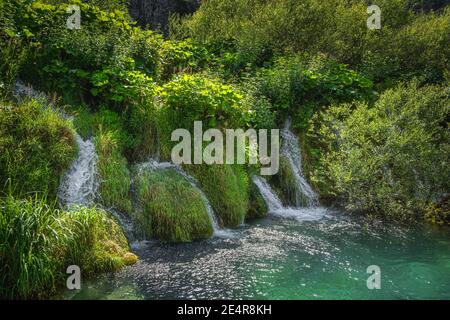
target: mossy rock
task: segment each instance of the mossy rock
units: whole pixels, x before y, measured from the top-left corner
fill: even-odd
[[[209,216],[200,192],[195,188],[182,176],[172,169],[167,170],[149,171],[139,174],[135,180],[138,200],[141,206],[134,214],[136,219],[141,223],[145,232],[148,237],[170,242],[190,242],[194,240],[203,239],[211,237],[213,233],[213,227]]]
[[[135,264],[138,260],[138,256],[130,252],[128,252],[121,258],[123,258],[125,265],[131,265]]]
[[[275,175],[270,178],[269,182],[278,196],[282,202],[284,206],[296,206],[297,202],[296,200],[298,189],[297,183],[293,173],[292,168],[287,158],[281,155],[280,159],[280,163],[279,172]]]
[[[249,207],[249,179],[244,167],[239,165],[185,165],[186,170],[198,180],[203,191],[209,199],[222,227],[236,227],[243,223]]]
[[[246,219],[256,219],[266,217],[268,213],[268,209],[266,204],[262,196],[257,187],[254,183],[251,183],[250,188],[250,202],[249,209],[246,216]]]

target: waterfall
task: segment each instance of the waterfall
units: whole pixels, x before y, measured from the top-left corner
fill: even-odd
[[[179,166],[169,162],[159,162],[155,160],[151,159],[150,161],[138,165],[138,171],[147,170],[165,170],[170,169],[174,170],[186,179],[199,193],[203,201],[212,225],[214,232],[214,236],[221,237],[231,237],[231,231],[229,230],[220,228],[217,218],[213,209],[205,193],[201,189],[198,182],[195,178],[191,176],[187,173]]]
[[[319,220],[327,215],[327,209],[318,206],[318,197],[306,180],[303,174],[301,166],[301,154],[298,139],[291,130],[291,121],[288,119],[285,124],[284,129],[280,132],[283,139],[283,144],[281,152],[282,156],[286,157],[292,169],[296,183],[296,208],[284,207],[281,201],[269,184],[266,179],[256,175],[252,177],[253,182],[257,187],[267,206],[269,214],[286,218],[293,218],[300,221],[310,221]]]
[[[59,187],[58,196],[62,204],[67,207],[78,206],[91,206],[97,195],[99,184],[97,177],[97,163],[98,157],[96,153],[95,146],[92,139],[84,141],[77,133],[76,140],[78,148],[78,154],[77,159],[73,162],[69,171],[65,175],[62,182]]]
[[[312,207],[318,205],[318,197],[306,180],[302,171],[302,161],[298,138],[296,136],[291,130],[291,121],[289,118],[285,123],[284,129],[281,132],[283,143],[281,151],[281,155],[287,159],[292,169],[297,186],[295,191],[296,195],[296,207]]]
[[[279,198],[273,191],[268,182],[264,178],[255,175],[252,179],[255,184],[258,188],[262,196],[266,203],[269,212],[275,212],[281,209],[283,209],[283,206]]]

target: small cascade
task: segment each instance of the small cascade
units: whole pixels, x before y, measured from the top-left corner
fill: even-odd
[[[198,182],[195,178],[191,176],[187,173],[179,166],[169,162],[159,162],[155,160],[151,159],[150,161],[143,163],[138,166],[138,171],[147,170],[165,170],[170,169],[174,170],[182,176],[197,190],[198,190],[203,201],[206,209],[210,218],[213,228],[214,232],[214,236],[221,237],[230,237],[232,231],[220,228],[217,218],[211,205],[205,193],[201,189]]]
[[[298,139],[291,130],[291,121],[287,119],[284,129],[280,132],[283,139],[283,144],[281,152],[282,156],[286,157],[292,169],[297,184],[296,197],[296,208],[284,207],[281,201],[271,187],[267,180],[259,176],[253,176],[252,180],[259,190],[268,208],[270,214],[287,218],[293,218],[302,221],[310,221],[319,220],[328,214],[326,208],[318,207],[318,197],[306,180],[301,169],[301,152],[299,146]]]
[[[129,215],[112,208],[108,208],[107,211],[117,220],[121,227],[130,245],[134,245],[136,243],[145,239],[145,235],[143,231],[138,228],[138,227],[130,217]]]
[[[61,203],[65,206],[69,208],[73,206],[91,206],[97,195],[97,191],[99,186],[99,182],[97,176],[97,162],[98,158],[93,141],[91,139],[84,141],[77,133],[76,140],[78,148],[78,155],[76,160],[72,164],[70,170],[66,173],[62,182],[59,188],[58,195]]]
[[[269,212],[275,212],[284,208],[281,201],[278,196],[274,193],[267,180],[262,177],[254,175],[252,179],[255,184],[258,188],[262,196],[266,203]]]
[[[292,169],[297,186],[296,191],[296,207],[312,207],[318,205],[318,197],[306,180],[302,171],[302,161],[301,152],[298,139],[295,134],[291,130],[291,120],[288,118],[281,133],[283,143],[281,151],[281,155],[287,159]]]

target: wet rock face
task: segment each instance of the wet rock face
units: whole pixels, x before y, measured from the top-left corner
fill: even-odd
[[[200,4],[200,0],[131,0],[130,3],[129,12],[133,19],[137,21],[139,25],[143,26],[148,25],[155,30],[160,30],[167,36],[169,27],[168,24],[170,14],[175,13],[185,14],[194,12]]]

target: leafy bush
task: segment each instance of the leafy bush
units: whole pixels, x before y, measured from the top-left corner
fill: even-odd
[[[300,133],[305,132],[308,126],[308,122],[316,112],[336,101],[342,102],[355,100],[372,99],[374,95],[372,88],[372,82],[346,66],[321,56],[310,58],[304,55],[298,55],[279,58],[272,67],[262,69],[257,73],[256,82],[259,95],[268,99],[272,105],[271,109],[277,112],[278,118],[291,117],[296,129],[300,129]],[[262,117],[260,113],[257,117]]]
[[[32,100],[18,106],[0,106],[0,186],[5,187],[7,180],[11,181],[12,191],[17,195],[23,195],[27,193],[40,192],[51,197],[55,196],[63,171],[68,168],[76,153],[74,133],[71,123],[44,102],[36,100]]]
[[[343,200],[347,208],[377,213],[391,218],[406,219],[416,217],[418,213],[422,213],[426,204],[439,202],[448,190],[449,133],[447,123],[449,109],[448,88],[436,86],[420,86],[416,80],[408,84],[403,84],[382,94],[373,107],[363,103],[336,105],[316,118],[316,123],[320,123],[312,133],[322,141],[325,151],[322,156],[322,160],[313,176],[313,180],[324,194],[335,196]]]
[[[84,276],[91,276],[94,272],[112,270],[124,265],[132,254],[128,252],[128,245],[126,239],[117,223],[108,216],[105,212],[94,209],[83,209],[73,212],[62,212],[45,203],[45,199],[37,198],[22,200],[14,199],[11,195],[0,199],[0,298],[47,298],[54,294],[56,289],[62,287],[66,280],[66,268],[70,265],[79,265]]]
[[[209,53],[205,47],[193,42],[190,38],[182,41],[167,40],[162,43],[159,50],[159,53],[161,57],[161,66],[160,75],[162,80],[169,80],[172,75],[185,72],[189,73],[193,73],[201,70],[202,67],[206,66],[211,58]]]
[[[186,181],[183,177],[172,170],[161,170],[157,171],[140,173],[135,179],[137,196],[142,207],[141,212],[134,213],[138,222],[142,225],[145,232],[148,237],[170,242],[189,242],[195,240],[208,238],[212,235],[213,231],[212,225],[202,198],[200,193]]]
[[[183,128],[193,132],[194,121],[202,121],[204,130],[215,127],[222,128],[243,128],[249,120],[250,116],[249,107],[243,94],[233,86],[224,84],[216,80],[212,80],[203,75],[197,74],[195,75],[178,75],[174,80],[163,85],[159,90],[160,107],[156,116],[157,120],[158,134],[161,158],[165,160],[170,159],[170,155],[171,149],[174,143],[170,141],[172,131],[179,128]]]
[[[245,124],[248,114],[246,107],[243,103],[243,95],[235,88],[230,85],[224,84],[216,80],[211,80],[204,76],[199,74],[195,75],[181,75],[177,77],[172,81],[162,86],[159,94],[164,107],[168,109],[172,112],[180,115],[180,119],[179,124],[186,124],[188,129],[192,126],[194,121],[204,121],[208,127],[215,127],[220,126],[230,128]]]

